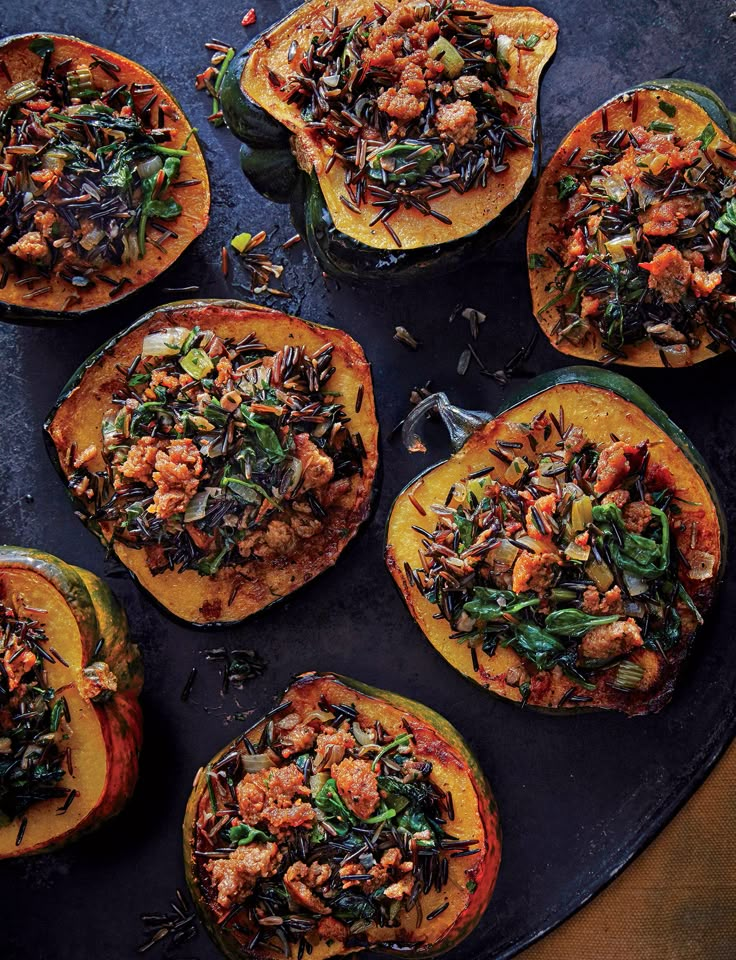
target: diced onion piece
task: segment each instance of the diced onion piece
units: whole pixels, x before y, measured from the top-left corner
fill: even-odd
[[[595,559],[591,559],[586,565],[586,573],[593,581],[599,592],[606,592],[612,585],[614,581],[613,575],[610,569],[606,564]]]
[[[329,774],[325,772],[326,773],[317,773],[310,776],[309,781],[309,785],[312,796],[315,797],[325,785],[329,778]]]
[[[487,478],[483,477],[468,480],[466,488],[466,497],[469,501],[471,492],[479,503],[481,501],[484,495],[484,489]]]
[[[538,540],[528,535],[524,534],[516,538],[517,542],[521,543],[528,547],[536,553],[541,553],[545,552],[545,545]]]
[[[441,36],[431,45],[427,52],[429,57],[436,60],[441,60],[443,67],[443,73],[451,79],[456,79],[462,73],[464,66],[464,60],[462,56],[458,51],[446,38]]]
[[[44,153],[42,164],[44,168],[56,172],[61,172],[71,155],[63,150],[49,150]]]
[[[623,571],[623,578],[628,592],[632,597],[636,597],[646,593],[649,588],[648,582],[634,575],[627,571]]]
[[[86,250],[89,251],[93,249],[103,240],[105,235],[102,229],[98,227],[94,227],[79,241],[81,247]]]
[[[215,428],[213,424],[203,416],[195,415],[190,415],[188,418],[190,423],[191,423],[196,427],[198,431],[207,433],[213,431]]]
[[[584,562],[587,561],[590,555],[590,547],[578,544],[573,541],[568,544],[565,549],[565,557],[571,560]]]
[[[364,746],[374,742],[374,731],[365,731],[356,720],[352,725],[352,733],[357,743]]]
[[[702,551],[695,551],[687,557],[689,565],[688,572],[689,579],[700,581],[710,579],[713,575],[715,564],[715,558],[712,554]]]
[[[550,491],[556,491],[557,485],[554,476],[549,476],[539,473],[534,478],[534,486],[540,489]]]
[[[644,603],[640,601],[627,601],[624,605],[624,612],[626,616],[641,618],[645,616],[646,612],[646,607]]]
[[[688,344],[671,344],[659,348],[666,359],[667,366],[675,367],[685,367],[692,364],[692,354]]]
[[[192,348],[185,356],[180,359],[179,364],[184,371],[195,380],[200,380],[215,368],[212,361],[205,351],[200,348]]]
[[[269,755],[265,754],[244,754],[241,759],[242,766],[245,773],[256,773],[260,771],[272,768],[275,764]]]
[[[592,501],[590,497],[586,495],[574,501],[572,505],[570,522],[571,528],[575,533],[585,530],[588,524],[593,521],[592,506]]]
[[[515,457],[507,469],[504,475],[505,481],[510,485],[514,486],[520,482],[528,469],[528,464],[522,457]]]
[[[161,331],[147,335],[143,340],[142,351],[142,356],[167,356],[176,355],[180,350],[184,342],[191,332],[188,328],[172,327]]]
[[[502,34],[497,37],[496,49],[497,53],[497,58],[503,61],[507,64],[511,62],[511,56],[514,44],[513,38]]]
[[[319,710],[312,710],[303,719],[304,724],[308,724],[315,720],[325,723],[334,720],[334,715],[325,711]]]
[[[611,260],[616,263],[624,262],[628,256],[636,252],[636,245],[635,241],[630,234],[615,237],[605,242],[605,248]]]
[[[184,523],[190,523],[202,519],[205,515],[207,511],[207,503],[209,499],[209,494],[206,489],[198,492],[193,496],[188,505],[184,515]]]
[[[511,569],[516,559],[520,549],[507,540],[501,540],[498,546],[487,555],[493,565],[494,571],[498,571],[506,569]]]
[[[645,671],[642,666],[631,661],[623,661],[619,665],[613,685],[619,689],[628,691],[636,689],[639,685],[644,676]]]
[[[141,161],[136,166],[137,171],[141,179],[146,179],[157,174],[163,165],[161,157],[158,154],[154,156]]]

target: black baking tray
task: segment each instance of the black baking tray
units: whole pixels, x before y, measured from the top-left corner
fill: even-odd
[[[458,302],[488,313],[476,348],[491,371],[501,367],[537,329],[528,304],[523,225],[487,259],[447,278],[431,279],[397,291],[326,283],[300,244],[285,254],[284,284],[294,295],[277,305],[311,320],[339,325],[361,341],[372,363],[382,432],[383,480],[378,507],[366,529],[332,569],[290,599],[240,627],[204,633],[171,622],[124,576],[110,579],[145,655],[145,743],[139,788],[125,812],[94,835],[53,855],[0,864],[0,910],[3,960],[121,960],[134,957],[145,938],[140,913],[163,911],[183,880],[180,846],[183,809],[197,768],[246,725],[232,714],[264,711],[294,673],[310,669],[337,671],[428,703],[457,725],[471,744],[497,793],[504,833],[503,863],[495,896],[477,931],[452,953],[453,960],[507,958],[557,924],[602,888],[656,834],[697,787],[734,734],[736,695],[735,592],[729,574],[670,705],[660,716],[631,720],[609,714],[548,717],[495,700],[454,672],[431,648],[410,618],[382,563],[384,525],[392,499],[411,477],[447,451],[439,429],[430,430],[428,455],[409,455],[389,434],[407,410],[410,389],[429,380],[464,406],[494,410],[503,402],[504,388],[472,367],[464,378],[455,374],[456,360],[469,337],[466,320],[448,320]],[[154,305],[182,297],[171,288],[197,283],[203,296],[246,296],[249,284],[236,263],[229,281],[220,272],[220,249],[237,231],[267,229],[274,246],[293,234],[286,210],[257,197],[239,174],[236,141],[208,125],[209,100],[194,90],[193,78],[209,61],[202,45],[213,33],[237,46],[296,5],[288,0],[255,0],[259,24],[245,32],[239,23],[247,3],[137,0],[5,0],[0,11],[0,34],[42,30],[71,33],[134,58],[156,73],[177,96],[200,133],[214,190],[211,227],[158,283],[97,315],[57,328],[4,327],[0,330],[3,412],[0,422],[0,540],[40,548],[108,576],[101,548],[75,517],[44,450],[40,425],[70,373],[104,340]],[[545,0],[540,7],[560,23],[559,51],[544,81],[541,103],[546,157],[577,119],[622,88],[659,76],[676,75],[705,82],[728,100],[736,57],[736,28],[726,2],[693,5],[692,0]],[[736,506],[736,357],[723,356],[689,370],[632,372],[634,377],[694,440],[711,469],[731,526]],[[240,692],[220,697],[218,672],[201,651],[218,646],[255,648],[268,660],[268,671]],[[203,933],[176,950],[158,944],[145,956],[216,960],[218,953]],[[563,356],[540,341],[518,378],[565,365]],[[422,342],[415,353],[392,340],[393,329],[400,322]],[[179,698],[192,666],[200,668],[188,702]]]

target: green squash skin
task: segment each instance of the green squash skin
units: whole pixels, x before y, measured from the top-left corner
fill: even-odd
[[[325,203],[317,177],[300,169],[289,147],[290,132],[242,91],[240,79],[251,48],[250,44],[233,57],[226,71],[220,91],[220,104],[226,124],[233,134],[251,149],[245,167],[241,151],[241,168],[255,190],[268,199],[281,203],[290,202],[293,223],[322,269],[331,276],[353,282],[380,280],[384,284],[396,284],[427,276],[427,271],[440,275],[456,270],[485,255],[493,245],[507,236],[528,210],[541,169],[541,131],[538,111],[532,138],[534,146],[531,174],[520,192],[494,220],[475,231],[448,243],[395,251],[374,248],[357,241],[336,229]],[[289,166],[293,166],[294,177],[287,192],[282,186]]]
[[[73,322],[74,318],[90,316],[110,305],[117,304],[140,290],[140,286],[126,285],[118,296],[108,304],[83,310],[73,311],[70,320],[68,315],[60,311],[43,310],[0,302],[0,321],[20,326],[53,327]],[[50,32],[33,32],[4,38],[0,43],[0,58],[5,46],[17,40],[40,37],[56,38],[86,42],[75,36]],[[165,85],[156,77],[158,84],[165,93],[170,104],[184,116],[184,111],[177,99]],[[178,261],[175,261],[160,274],[147,283],[153,283],[165,274]],[[105,54],[105,48],[99,47],[100,54]],[[192,242],[197,238],[192,236]]]
[[[232,58],[223,78],[219,93],[220,105],[226,125],[236,137],[253,148],[282,149],[289,153],[290,132],[243,92],[240,81],[250,50],[250,44],[243,48]]]
[[[726,514],[710,474],[709,468],[690,439],[668,416],[665,412],[645,391],[628,378],[607,368],[582,365],[576,365],[541,374],[511,391],[504,401],[504,406],[492,416],[498,417],[517,405],[557,385],[568,383],[586,384],[608,390],[638,407],[672,439],[698,472],[712,499],[720,527],[721,561],[713,589],[715,595],[724,578],[727,560],[728,532]],[[554,716],[562,716],[598,712],[597,708],[581,705],[563,710],[537,706],[528,703],[523,705],[512,702],[490,690],[485,690],[493,697],[520,708]],[[389,526],[395,505],[416,485],[419,480],[448,461],[442,460],[424,469],[405,486],[394,499],[388,513],[384,531],[384,556],[388,545]],[[469,677],[465,677],[475,688],[479,685]],[[395,585],[403,600],[403,593],[394,580]]]
[[[298,186],[300,178],[300,172],[290,150],[271,148],[253,148],[247,143],[243,143],[240,148],[239,156],[241,169],[256,191],[270,201],[281,204],[289,202]]]
[[[441,275],[463,267],[486,254],[493,245],[507,236],[526,212],[533,196],[541,167],[541,140],[537,119],[537,133],[534,138],[533,170],[521,192],[498,217],[478,230],[449,243],[395,251],[376,249],[357,241],[336,229],[328,210],[316,175],[302,174],[299,193],[292,196],[291,213],[293,222],[324,271],[334,277],[354,282],[379,280],[383,283],[393,285],[426,277],[429,269],[435,275]]]
[[[50,434],[50,428],[60,406],[79,384],[86,371],[97,363],[104,354],[113,349],[122,338],[149,320],[153,314],[177,310],[183,307],[214,306],[231,309],[244,308],[244,302],[232,299],[209,299],[202,298],[195,300],[186,300],[171,302],[146,312],[132,324],[111,337],[92,354],[84,360],[61,389],[56,401],[43,422],[43,436],[45,448],[54,469],[63,483],[72,504],[76,509],[76,501],[68,486],[68,479],[60,462],[57,448]],[[177,616],[143,586],[133,572],[126,567],[127,574],[151,603],[167,618],[190,629],[200,631],[222,628],[233,628],[244,621],[215,621],[205,624],[192,623]],[[379,457],[366,515],[358,530],[343,550],[349,550],[360,531],[365,529],[371,522],[378,505],[383,479],[383,460]],[[260,617],[273,606],[287,600],[291,594],[276,598],[267,605],[246,619],[251,620]],[[109,550],[110,545],[93,523],[85,523],[85,527],[98,538],[103,546]],[[315,577],[301,589],[307,588],[319,578]],[[254,305],[248,305],[248,309],[252,309]],[[377,438],[380,444],[380,431]]]
[[[420,718],[441,734],[457,751],[473,777],[477,794],[485,804],[491,816],[496,818],[495,843],[502,848],[502,831],[498,819],[498,806],[487,779],[477,760],[459,731],[446,719],[424,704],[335,673],[310,673],[296,677],[275,703],[284,702],[294,688],[324,679],[336,681],[346,688],[346,699],[351,689],[370,698],[382,700]],[[198,915],[209,935],[228,960],[239,960],[244,956],[241,948],[215,920],[200,894],[198,881],[194,868],[192,826],[196,819],[200,793],[197,789],[199,774],[195,778],[195,788],[188,799],[183,822],[183,848],[185,877],[188,889]],[[479,905],[463,926],[459,927],[452,943],[444,941],[434,950],[431,945],[410,950],[389,944],[378,946],[367,952],[367,956],[403,956],[411,958],[429,958],[438,956],[450,950],[472,932],[489,905],[487,901]],[[206,767],[211,767],[233,747],[230,742],[212,758]],[[253,951],[254,960],[272,957],[272,951]],[[248,736],[264,721],[261,717],[243,735]]]

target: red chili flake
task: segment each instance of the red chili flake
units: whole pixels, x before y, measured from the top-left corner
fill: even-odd
[[[255,24],[257,16],[254,8],[250,8],[244,15],[241,21],[242,26],[247,27]]]

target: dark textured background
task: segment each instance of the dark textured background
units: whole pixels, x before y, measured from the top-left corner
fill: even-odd
[[[295,294],[284,308],[312,320],[340,325],[361,341],[372,361],[383,436],[384,478],[377,515],[335,568],[285,603],[241,627],[207,634],[173,625],[125,578],[111,583],[129,613],[133,635],[144,649],[146,738],[139,789],[126,812],[95,835],[56,855],[0,866],[0,955],[5,960],[121,960],[133,957],[144,936],[138,914],[164,908],[181,880],[180,822],[194,771],[241,726],[225,720],[230,711],[263,709],[296,671],[334,669],[430,703],[457,724],[475,749],[497,793],[505,834],[504,859],[496,895],[479,929],[452,957],[505,957],[558,921],[599,888],[655,831],[692,790],[731,734],[736,690],[736,617],[724,590],[670,707],[659,717],[630,721],[614,716],[547,717],[495,701],[448,668],[423,639],[382,567],[383,528],[390,503],[402,485],[431,460],[407,454],[386,436],[405,411],[409,389],[430,379],[462,404],[494,410],[503,399],[504,389],[472,369],[464,379],[455,374],[456,359],[468,336],[465,321],[447,322],[457,302],[488,312],[477,349],[491,369],[501,366],[534,331],[525,277],[522,227],[486,261],[454,276],[432,280],[398,292],[327,285],[299,245],[286,254],[285,286]],[[43,449],[40,425],[69,373],[103,340],[157,303],[176,298],[163,288],[198,282],[204,296],[244,295],[246,279],[236,268],[230,283],[220,275],[219,250],[237,231],[266,229],[279,244],[293,233],[285,211],[257,198],[238,173],[236,142],[207,124],[208,100],[193,90],[193,77],[208,61],[201,45],[214,33],[237,45],[295,5],[289,0],[256,0],[259,25],[246,33],[239,24],[245,4],[121,0],[107,4],[90,0],[2,0],[0,34],[42,30],[74,33],[139,60],[171,87],[200,131],[214,186],[211,227],[161,282],[96,316],[56,330],[9,327],[1,329],[0,540],[41,548],[103,574],[101,548],[75,519]],[[617,0],[547,0],[541,7],[561,23],[559,50],[543,84],[542,117],[547,156],[576,119],[625,86],[670,73],[701,80],[729,99],[736,50],[736,23],[729,22],[732,0]],[[733,522],[736,487],[734,360],[729,355],[690,370],[638,372],[636,378],[699,445]],[[268,672],[236,698],[220,699],[215,666],[204,661],[201,650],[222,644],[257,648],[269,661]],[[563,365],[563,358],[545,343],[539,343],[523,375]],[[214,960],[216,952],[202,932],[196,941],[167,955]],[[391,339],[395,323],[405,324],[423,343],[413,354]],[[182,704],[179,693],[193,664],[201,670],[191,700]],[[440,433],[433,432],[435,457],[444,451]],[[159,945],[148,956],[165,955]]]

